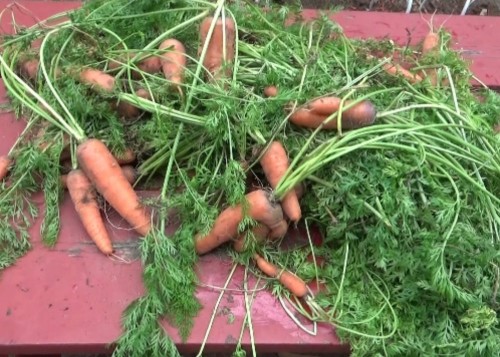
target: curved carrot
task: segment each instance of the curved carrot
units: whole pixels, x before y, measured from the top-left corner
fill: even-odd
[[[77,213],[87,233],[102,253],[109,255],[113,253],[113,249],[111,241],[101,216],[97,200],[97,195],[90,181],[82,170],[76,169],[70,172],[67,177],[67,181],[68,191]]]
[[[283,219],[283,213],[280,205],[270,202],[270,196],[265,190],[257,190],[249,193],[245,196],[247,205],[239,204],[225,209],[216,219],[209,234],[205,236],[195,235],[195,249],[198,254],[204,254],[235,237],[238,235],[238,228],[240,223],[243,219],[245,214],[272,229],[278,225]]]
[[[258,225],[252,228],[251,232],[247,231],[241,233],[233,244],[233,248],[238,252],[242,252],[244,250],[244,246],[246,241],[250,236],[251,233],[256,242],[261,242],[265,240],[269,234],[270,230],[267,226],[262,224],[258,224]]]
[[[172,82],[173,86],[179,90],[183,80],[186,63],[186,50],[183,44],[179,41],[175,39],[167,39],[160,44],[159,48],[160,50],[171,49],[160,56],[161,66],[163,72],[166,79]]]
[[[261,166],[269,183],[273,189],[275,189],[289,167],[288,157],[284,147],[279,141],[273,141],[262,157],[260,161]],[[301,209],[295,190],[291,189],[282,199],[281,204],[284,212],[289,219],[295,222],[301,219]]]
[[[9,171],[12,164],[12,160],[7,156],[9,155],[3,155],[1,156],[0,157],[0,181],[4,179]]]
[[[212,75],[215,80],[225,77],[230,77],[232,74],[232,64],[235,54],[235,42],[236,40],[235,25],[234,21],[230,18],[225,17],[225,23],[219,18],[217,20],[208,45],[206,55],[203,61],[203,65]],[[209,30],[214,17],[207,17],[201,22],[200,29],[201,44],[200,51],[207,40]]]
[[[113,156],[104,143],[97,139],[88,139],[79,145],[77,149],[77,158],[79,164],[97,190],[112,207],[140,234],[144,236],[147,235],[151,228],[151,219],[145,208],[141,203],[136,193],[122,171],[117,161]]]
[[[270,277],[278,279],[282,285],[288,289],[291,293],[300,298],[305,296],[309,294],[306,283],[300,278],[294,274],[286,270],[280,270],[273,264],[269,262],[262,257],[256,253],[254,255],[254,259],[257,265],[261,271]]]

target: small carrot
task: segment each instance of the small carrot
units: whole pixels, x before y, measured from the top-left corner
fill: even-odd
[[[410,82],[410,83],[415,84],[420,82],[423,80],[422,77],[417,74],[414,74],[404,68],[399,64],[397,64],[387,63],[383,65],[383,69],[389,74],[395,76],[402,76]]]
[[[171,49],[160,56],[162,70],[166,79],[172,82],[174,88],[180,91],[181,89],[180,85],[182,84],[184,75],[184,71],[186,66],[186,50],[183,44],[179,41],[175,39],[167,39],[160,44],[159,49],[162,50]]]
[[[257,242],[261,242],[265,240],[269,234],[270,230],[267,226],[262,224],[258,224],[258,225],[252,228],[251,232],[247,231],[240,233],[236,240],[233,244],[233,248],[238,252],[243,252],[246,240],[250,238],[250,233]]]
[[[135,161],[137,157],[135,153],[132,149],[128,148],[126,148],[122,153],[118,154],[116,153],[113,155],[115,159],[119,165],[131,164]]]
[[[147,235],[151,228],[151,219],[145,207],[143,206],[131,185],[127,180],[117,161],[103,142],[97,139],[88,139],[77,146],[77,156],[78,162],[81,168],[86,174],[97,190],[111,206],[140,234],[144,236]]]
[[[32,80],[36,80],[38,74],[39,60],[35,59],[26,59],[28,60],[20,61],[18,65],[20,74],[27,79]]]
[[[160,57],[152,55],[154,56],[149,56],[142,59],[137,63],[137,67],[140,71],[145,72],[150,74],[154,74],[159,72],[161,68]],[[136,53],[131,52],[117,60],[110,60],[107,67],[111,70],[119,69],[122,65],[122,63],[126,63],[131,58],[135,57]],[[142,75],[139,71],[131,70],[131,75],[133,79],[141,79]]]
[[[424,38],[423,42],[422,43],[422,53],[423,55],[436,51],[438,47],[440,40],[439,35],[435,32],[431,30],[430,30]]]
[[[101,91],[108,92],[112,92],[115,88],[115,78],[112,76],[99,70],[90,68],[86,68],[79,73],[78,77],[81,82],[94,88]]]
[[[278,88],[275,86],[268,86],[264,88],[264,95],[267,97],[276,97],[278,94]]]
[[[195,249],[198,254],[204,254],[235,237],[238,235],[238,228],[240,223],[243,219],[245,213],[253,219],[265,225],[271,230],[277,226],[283,219],[283,213],[280,205],[270,201],[269,194],[263,190],[257,190],[249,193],[245,196],[247,205],[244,207],[240,204],[226,208],[216,219],[209,234],[205,236],[196,235],[195,240]]]
[[[214,20],[213,17],[207,17],[202,22],[200,26],[200,38],[201,42],[200,51],[208,39],[209,43],[207,49],[206,55],[203,61],[203,65],[213,77],[216,80],[225,77],[230,77],[232,74],[232,67],[231,67],[235,54],[235,43],[236,39],[235,24],[233,20],[229,18],[225,18],[225,22],[221,19],[217,19],[212,35],[210,39],[207,38],[212,21]]]
[[[12,164],[12,160],[10,159],[8,155],[1,155],[0,158],[0,181],[4,179],[7,175],[9,171]]]
[[[67,177],[67,188],[76,211],[87,233],[102,253],[109,255],[113,253],[112,243],[102,219],[97,201],[97,195],[90,181],[83,171],[79,169],[75,169],[70,172]]]
[[[273,141],[260,160],[260,164],[271,187],[275,189],[289,167],[289,162],[287,154],[282,144],[277,141]],[[301,208],[295,191],[291,190],[282,198],[281,203],[284,212],[289,219],[295,222],[301,219]]]
[[[254,259],[257,265],[262,272],[268,276],[273,278],[277,278],[283,286],[287,288],[291,293],[300,298],[304,297],[309,294],[309,292],[306,283],[300,278],[294,274],[284,269],[280,270],[273,264],[269,262],[265,259],[256,253],[254,255]]]

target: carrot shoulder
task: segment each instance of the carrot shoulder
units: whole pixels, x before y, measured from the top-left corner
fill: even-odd
[[[140,234],[144,236],[147,235],[151,228],[151,219],[146,209],[142,204],[133,188],[125,176],[117,161],[110,152],[104,143],[96,139],[88,139],[79,145],[77,149],[77,159],[82,169],[87,175],[98,191],[111,206]]]
[[[263,190],[258,190],[250,192],[246,196],[246,205],[240,204],[226,208],[216,219],[209,233],[204,236],[198,234],[195,238],[195,249],[198,254],[204,254],[233,238],[237,237],[239,225],[246,215],[268,227],[272,230],[283,220],[283,213],[279,204],[275,204],[270,201],[269,194]]]
[[[113,253],[112,243],[107,231],[100,213],[95,190],[88,178],[82,170],[76,169],[70,172],[67,177],[67,183],[68,191],[77,213],[87,233],[102,253],[109,255]]]
[[[254,259],[257,265],[262,272],[272,278],[277,278],[283,286],[287,288],[291,293],[300,298],[306,296],[309,292],[306,283],[300,278],[294,274],[286,270],[279,269],[273,264],[269,262],[259,255],[254,253]]]
[[[289,162],[287,154],[282,144],[277,141],[273,141],[262,157],[260,163],[267,179],[272,188],[275,189],[289,167]],[[281,203],[284,212],[289,219],[295,222],[301,219],[301,208],[295,190],[292,189],[282,198]]]

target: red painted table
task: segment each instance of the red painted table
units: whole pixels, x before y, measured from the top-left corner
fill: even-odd
[[[0,274],[0,354],[13,353],[92,353],[109,352],[107,346],[121,334],[120,320],[122,312],[130,302],[144,293],[141,277],[141,265],[138,260],[137,237],[129,230],[115,229],[110,226],[126,226],[111,214],[109,227],[118,254],[129,261],[121,262],[102,256],[86,236],[67,196],[65,196],[61,212],[62,230],[55,249],[44,248],[39,237],[39,221],[32,229],[33,249],[13,266]],[[348,346],[339,342],[330,326],[318,325],[317,336],[312,336],[299,329],[269,292],[259,291],[252,307],[252,315],[256,345],[259,352],[286,351],[313,353],[348,353]],[[500,18],[476,17],[452,17],[436,16],[434,22],[438,26],[446,20],[445,26],[454,34],[454,48],[462,51],[464,56],[472,61],[472,68],[478,78],[491,87],[500,87],[500,77],[495,70],[500,67],[500,44],[490,35],[500,31]],[[389,37],[401,44],[407,43],[409,33],[413,43],[421,39],[428,29],[419,15],[358,12],[343,12],[333,15],[349,36],[361,38],[374,37]],[[198,352],[220,291],[214,287],[222,287],[233,265],[226,257],[210,254],[200,258],[197,270],[201,284],[197,293],[203,307],[196,320],[194,329],[187,343],[181,343],[176,331],[166,324],[165,329],[174,338],[182,352]],[[233,290],[224,293],[205,351],[233,351],[240,332],[245,313],[244,299],[241,290],[243,272],[239,268],[228,287]],[[22,129],[23,123],[15,119],[12,114],[3,112],[0,116],[0,155],[7,152]],[[18,1],[42,20],[55,13],[77,7],[80,2]],[[16,21],[26,26],[36,22],[32,16],[16,10]],[[6,17],[1,30],[10,28],[10,17]],[[243,342],[245,347],[249,346],[249,336],[246,332]],[[10,2],[0,0],[0,11]],[[0,97],[5,101],[5,89],[1,86]],[[314,16],[314,11],[306,11],[306,17]]]

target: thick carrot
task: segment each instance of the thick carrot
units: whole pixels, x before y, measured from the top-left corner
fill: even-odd
[[[79,80],[83,83],[99,90],[106,92],[112,92],[115,87],[115,78],[112,76],[101,71],[96,69],[86,68],[79,73]]]
[[[133,166],[129,165],[123,165],[125,166],[121,166],[122,171],[126,178],[129,183],[132,184],[134,183],[137,177],[137,173],[135,168]],[[67,188],[67,180],[68,176],[67,174],[63,174],[60,178],[63,188]]]
[[[102,253],[109,255],[113,253],[112,243],[102,219],[97,201],[97,196],[94,188],[88,178],[82,170],[76,169],[68,173],[67,182],[68,191],[77,213],[87,233]]]
[[[247,231],[240,233],[236,240],[233,244],[233,248],[238,252],[242,252],[244,250],[244,246],[246,241],[250,236],[251,233],[257,242],[261,242],[265,240],[269,234],[270,230],[267,226],[262,224],[258,224],[258,225],[252,228],[251,232]]]
[[[399,64],[386,63],[385,65],[384,63],[383,69],[389,74],[395,76],[402,76],[406,79],[411,83],[415,84],[420,82],[422,81],[422,77],[417,74],[414,74],[404,68]]]
[[[300,278],[294,274],[286,270],[282,270],[278,269],[275,265],[269,262],[262,257],[256,253],[254,255],[254,259],[257,265],[261,271],[270,277],[278,279],[282,285],[288,289],[291,293],[300,298],[304,297],[309,294],[306,283]]]
[[[225,18],[225,24],[221,19],[217,19],[211,38],[210,37],[206,55],[203,62],[204,66],[213,77],[216,80],[225,77],[230,77],[232,74],[232,64],[235,54],[235,43],[236,39],[235,30],[235,24],[233,20],[229,18]],[[207,17],[202,22],[200,26],[200,32],[201,42],[200,51],[208,39],[208,34],[214,17]]]
[[[120,154],[115,154],[113,155],[115,159],[119,165],[131,164],[135,161],[137,157],[135,153],[132,149],[128,148],[127,148]]]
[[[7,156],[9,155],[3,155],[1,156],[0,157],[0,181],[4,179],[9,171],[12,163],[12,160]]]
[[[104,143],[97,139],[88,139],[79,145],[77,149],[77,157],[79,165],[93,183],[97,190],[112,207],[140,234],[144,236],[147,235],[151,228],[151,219],[146,209],[139,200],[138,196],[125,176],[118,163]]]
[[[132,119],[136,118],[141,114],[141,110],[132,104],[128,102],[122,101],[120,101],[116,108],[121,118],[126,119]],[[151,99],[149,92],[142,88],[139,88],[135,93],[136,96],[146,99]]]
[[[276,97],[278,94],[278,88],[275,86],[268,86],[264,88],[264,95],[267,97]]]
[[[269,183],[273,189],[275,189],[289,167],[289,162],[287,154],[282,144],[277,141],[273,141],[262,157],[260,161],[261,166]],[[295,222],[301,219],[301,209],[295,190],[291,190],[281,199],[281,204],[284,212],[289,219]]]
[[[179,90],[184,78],[184,72],[186,65],[186,50],[183,44],[179,41],[175,39],[167,39],[160,44],[159,49],[162,50],[170,49],[170,50],[161,55],[160,58],[163,73],[166,79],[172,82],[173,86]]]
[[[269,194],[263,190],[257,190],[249,193],[245,196],[247,204],[245,207],[240,204],[227,208],[219,215],[215,221],[209,234],[205,236],[196,235],[195,240],[195,249],[198,254],[204,254],[235,237],[238,235],[238,226],[243,219],[245,214],[257,221],[267,226],[271,230],[277,226],[283,219],[283,213],[280,205],[270,201]]]

